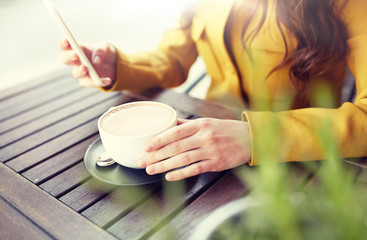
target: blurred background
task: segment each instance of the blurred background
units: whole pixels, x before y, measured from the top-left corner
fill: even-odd
[[[157,46],[164,32],[174,26],[180,13],[188,4],[188,0],[99,0],[50,0],[51,3],[56,6],[78,42],[93,42],[106,41],[114,44],[127,53],[131,53],[153,49]],[[54,21],[45,8],[42,0],[0,0],[0,90],[28,81],[54,71],[67,70],[71,72],[71,68],[62,64],[59,60],[60,51],[57,47],[57,41],[62,35]],[[204,66],[199,60],[196,69],[201,72]],[[198,98],[203,92],[199,90]],[[190,72],[190,76],[198,74]],[[193,72],[197,71],[193,68]]]

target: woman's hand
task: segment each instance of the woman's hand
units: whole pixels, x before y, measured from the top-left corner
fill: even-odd
[[[179,120],[177,126],[170,129],[154,138],[147,144],[146,149],[147,153],[139,160],[139,167],[146,167],[147,174],[156,174],[171,171],[166,174],[166,179],[169,181],[179,180],[206,172],[214,172],[223,170],[233,168],[246,163],[250,160],[251,156],[250,136],[247,122],[232,120],[224,120],[207,118],[192,120]]]
[[[107,44],[101,44],[97,46],[87,45],[80,45],[80,46],[100,77],[102,81],[102,87],[106,87],[111,85],[115,81],[116,71],[116,60],[117,56],[116,51],[111,45]],[[65,64],[73,66],[73,77],[79,79],[80,85],[87,87],[96,87],[89,75],[88,70],[86,66],[81,64],[81,62],[77,54],[72,49],[67,39],[63,38],[59,40],[58,45],[63,52],[61,55],[61,61]]]

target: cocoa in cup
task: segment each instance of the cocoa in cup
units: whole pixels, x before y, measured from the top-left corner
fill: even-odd
[[[177,125],[177,115],[174,109],[168,105],[162,103],[150,101],[142,101],[138,102],[134,102],[121,105],[111,108],[100,117],[98,123],[98,127],[103,146],[108,154],[116,162],[126,167],[135,168],[140,168],[138,165],[138,159],[145,153],[144,149],[147,142],[154,137],[172,127]]]

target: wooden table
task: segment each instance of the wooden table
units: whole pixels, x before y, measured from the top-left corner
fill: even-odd
[[[152,100],[166,103],[174,107],[182,118],[214,117],[221,118],[238,119],[240,114],[210,102],[191,98],[186,95],[176,93],[170,90],[152,90],[139,95],[126,92],[103,93],[95,89],[82,88],[68,73],[61,72],[30,81],[22,85],[0,92],[0,239],[187,239],[199,223],[214,210],[223,205],[249,193],[248,187],[231,170],[218,173],[208,173],[182,181],[169,183],[164,181],[141,186],[116,186],[102,182],[90,176],[84,166],[83,157],[89,145],[98,138],[97,121],[100,115],[110,107],[131,101],[142,100]],[[300,176],[297,186],[304,185],[313,175],[303,170],[295,163],[294,169]],[[365,163],[357,163],[359,175],[362,182],[366,183]]]

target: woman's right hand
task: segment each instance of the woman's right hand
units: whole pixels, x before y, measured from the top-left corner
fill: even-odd
[[[114,83],[116,76],[116,61],[117,55],[116,51],[114,47],[110,45],[105,43],[106,44],[94,45],[80,45],[80,46],[100,77],[102,81],[102,87],[106,87],[110,86]],[[79,80],[80,85],[87,87],[97,87],[93,82],[89,75],[88,70],[86,66],[82,64],[76,52],[72,50],[71,46],[66,38],[63,38],[58,41],[59,48],[63,51],[61,55],[61,62],[65,64],[73,67],[72,75]]]

